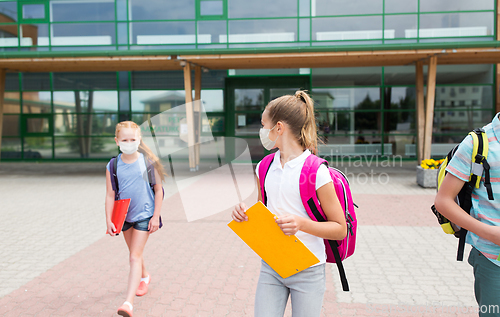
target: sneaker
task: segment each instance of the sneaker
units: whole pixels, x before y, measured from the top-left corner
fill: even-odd
[[[149,275],[149,279],[148,283],[141,281],[139,286],[136,292],[137,297],[138,296],[142,296],[145,295],[148,291],[148,286],[151,281],[151,277]]]
[[[117,311],[118,315],[126,317],[131,317],[133,316],[132,309],[133,311],[133,306],[129,302],[125,302]]]

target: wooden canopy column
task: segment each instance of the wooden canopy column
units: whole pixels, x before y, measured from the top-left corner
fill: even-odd
[[[425,118],[424,95],[424,86],[423,65],[423,61],[417,61],[416,66],[416,102],[417,124],[417,152],[418,164],[420,164],[423,158],[424,135],[425,125]]]
[[[194,104],[195,122],[195,156],[196,166],[198,167],[200,163],[200,147],[201,125],[202,116],[201,109],[201,77],[202,71],[201,66],[195,66],[195,96],[194,100],[195,100]]]
[[[6,74],[6,70],[4,69],[0,69],[0,158],[1,156],[1,147],[2,141],[3,123],[4,103],[5,82]]]
[[[429,60],[428,72],[427,89],[426,101],[425,114],[425,127],[424,140],[423,159],[430,159],[431,155],[432,135],[433,128],[434,106],[435,98],[436,76],[437,60],[437,56],[432,56]]]
[[[189,161],[190,171],[196,171],[196,162],[194,145],[195,145],[194,117],[193,101],[192,94],[191,68],[190,63],[186,63],[183,70],[184,72],[185,103],[186,109],[186,116],[188,135]]]

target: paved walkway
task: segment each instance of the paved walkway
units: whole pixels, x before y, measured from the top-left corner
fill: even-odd
[[[0,211],[5,224],[0,236],[0,316],[113,316],[124,300],[128,270],[128,254],[122,237],[104,236],[104,167],[102,163],[80,164],[39,164],[1,163],[0,168]],[[435,190],[419,188],[415,183],[414,163],[392,164],[389,168],[380,164],[367,166],[366,161],[363,166],[345,165],[340,167],[351,179],[355,202],[361,207],[357,211],[360,225],[356,253],[344,262],[351,291],[342,293],[336,267],[328,264],[327,287],[323,308],[323,316],[476,316],[474,306],[472,270],[467,263],[454,261],[457,239],[443,234],[429,208],[433,201]],[[145,259],[152,276],[151,292],[135,301],[135,316],[253,316],[253,301],[260,263],[259,259],[228,227],[230,209],[197,221],[187,222],[180,196],[174,183],[170,181],[165,185],[166,196],[162,213],[165,227],[151,236],[145,251]],[[255,200],[255,192],[247,200],[248,204]],[[292,316],[289,306],[285,316]]]

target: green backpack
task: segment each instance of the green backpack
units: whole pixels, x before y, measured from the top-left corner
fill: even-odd
[[[493,193],[490,180],[490,167],[487,161],[488,149],[488,138],[484,130],[480,128],[469,133],[473,139],[472,164],[470,177],[468,182],[466,182],[456,197],[457,204],[465,211],[469,214],[472,206],[472,192],[474,188],[479,188],[482,176],[484,171],[485,178],[484,185],[487,190],[489,200],[493,200]],[[434,205],[430,208],[437,218],[440,225],[445,233],[455,235],[459,240],[457,255],[457,261],[463,261],[463,256],[465,244],[465,239],[467,234],[467,230],[458,226],[450,221],[440,213]],[[437,180],[437,189],[438,191],[447,173],[446,168],[458,149],[459,143],[447,154],[439,168]]]

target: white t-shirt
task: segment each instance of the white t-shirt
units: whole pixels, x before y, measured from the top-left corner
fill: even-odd
[[[288,162],[282,167],[280,160],[280,151],[277,151],[268,171],[265,181],[264,186],[267,196],[267,206],[270,211],[276,215],[281,215],[292,214],[310,219],[302,203],[299,186],[300,176],[302,168],[306,159],[312,153],[306,149],[300,156]],[[301,231],[297,231],[296,235],[313,254],[319,259],[321,264],[326,262],[326,258],[325,247],[323,239]],[[318,169],[316,181],[316,190],[328,183],[332,181],[328,168],[323,164]],[[260,161],[256,169],[257,178],[260,164]]]

